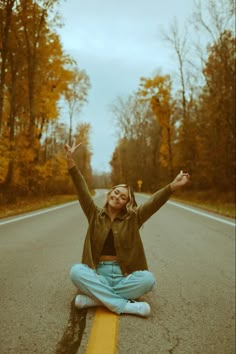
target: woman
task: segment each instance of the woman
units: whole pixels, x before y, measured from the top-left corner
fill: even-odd
[[[74,141],[73,146],[65,145],[66,156],[68,163],[68,169],[77,190],[80,204],[88,220],[88,228],[83,248],[82,263],[72,266],[70,274],[72,281],[79,290],[80,294],[75,297],[75,305],[78,309],[96,306],[104,306],[118,314],[127,313],[147,317],[150,313],[150,305],[146,302],[134,301],[152,289],[155,283],[155,278],[148,268],[143,246],[139,232],[140,227],[166,202],[174,191],[187,183],[190,177],[188,173],[181,172],[170,184],[155,193],[144,203],[138,207],[131,187],[124,184],[113,187],[107,195],[106,204],[102,209],[96,206],[90,194],[86,183],[74,161],[74,155],[80,144],[76,145]]]

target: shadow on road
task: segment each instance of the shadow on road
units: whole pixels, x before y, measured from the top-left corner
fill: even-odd
[[[73,299],[71,303],[70,314],[67,325],[60,341],[58,342],[55,354],[76,354],[80,345],[86,324],[86,321],[87,309],[80,310],[76,309],[74,303],[75,299]]]

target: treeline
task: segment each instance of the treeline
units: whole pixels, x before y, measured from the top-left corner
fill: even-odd
[[[74,60],[64,52],[56,29],[60,22],[56,9],[58,4],[56,0],[43,0],[39,1],[27,0],[1,0],[0,5],[0,142],[0,199],[2,203],[13,201],[18,197],[37,196],[35,195],[71,193],[72,188],[63,154],[63,147],[66,142],[71,142],[73,136],[84,142],[85,151],[81,148],[80,164],[90,184],[92,175],[90,163],[89,140],[90,125],[86,124],[74,125],[74,115],[78,113],[86,99],[89,87],[89,79],[85,71],[80,69]],[[59,106],[61,102],[67,109],[68,125],[59,121]]]
[[[162,33],[162,39],[168,44],[175,54],[178,72],[165,74],[160,70],[151,77],[141,79],[136,92],[125,98],[119,98],[111,105],[119,139],[111,160],[111,177],[106,174],[93,176],[91,168],[90,124],[75,123],[75,118],[86,101],[90,85],[88,76],[69,55],[64,52],[56,28],[61,23],[56,10],[60,0],[0,0],[0,7],[0,203],[10,202],[19,197],[54,194],[75,193],[69,177],[63,151],[63,147],[66,141],[70,143],[73,137],[78,141],[83,141],[83,146],[78,152],[77,161],[90,187],[104,187],[123,182],[128,183],[138,190],[137,180],[142,181],[142,190],[150,192],[169,182],[180,169],[190,171],[192,178],[190,187],[192,191],[209,191],[217,196],[223,193],[233,196],[235,189],[235,59],[234,4],[232,0],[205,1],[206,9],[201,6],[201,1],[196,2],[194,10],[186,31],[180,32],[176,19],[171,24],[170,28]],[[67,109],[68,124],[59,122],[60,105]],[[199,43],[198,39],[204,39],[204,43]]]
[[[191,173],[191,191],[204,191],[221,198],[223,193],[234,201],[236,171],[235,158],[236,154],[235,135],[235,35],[233,30],[227,27],[234,28],[234,13],[232,1],[220,2],[218,8],[216,2],[209,1],[207,9],[203,13],[198,1],[191,24],[195,30],[198,38],[206,38],[206,34],[211,35],[205,46],[193,45],[193,38],[189,27],[186,33],[180,33],[177,22],[173,22],[168,32],[164,32],[164,39],[170,44],[176,55],[176,62],[179,68],[177,78],[164,74],[160,70],[151,78],[141,78],[135,94],[127,98],[119,98],[111,105],[120,138],[111,160],[112,174],[112,184],[123,182],[129,183],[138,191],[137,181],[142,180],[142,191],[153,191],[167,183],[182,169]],[[205,22],[204,16],[211,20],[209,23]]]

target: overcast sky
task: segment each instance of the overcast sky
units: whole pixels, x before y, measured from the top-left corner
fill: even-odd
[[[110,171],[109,163],[116,144],[115,128],[109,106],[118,96],[126,97],[136,91],[141,77],[151,77],[157,69],[162,69],[163,74],[171,74],[176,66],[176,61],[171,50],[167,46],[161,38],[161,28],[168,29],[175,16],[180,26],[185,23],[192,11],[194,0],[100,0],[67,0],[61,4],[59,10],[63,18],[64,27],[59,32],[64,50],[76,60],[80,69],[84,69],[90,78],[91,86],[88,98],[88,103],[84,108],[77,121],[90,123],[92,127],[91,133],[92,161],[92,168],[97,171]]]

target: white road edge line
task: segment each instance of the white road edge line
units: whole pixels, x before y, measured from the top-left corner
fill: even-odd
[[[35,216],[50,212],[54,210],[60,209],[78,203],[78,201],[73,201],[75,202],[72,202],[61,205],[47,209],[29,213],[29,214],[24,215],[16,217],[12,219],[3,221],[1,222],[0,220],[0,226],[3,225],[14,222],[18,221]],[[216,216],[211,215],[206,213],[183,205],[172,201],[168,201],[167,203],[183,209],[202,216],[224,223],[231,226],[235,226],[235,222],[232,222]]]
[[[186,206],[175,202],[169,201],[167,203],[183,209],[199,215],[221,222],[231,226],[235,226],[235,222],[223,219],[223,218],[212,215],[209,214]]]
[[[54,207],[49,208],[33,212],[29,212],[29,214],[27,214],[20,216],[16,216],[15,218],[8,220],[3,221],[1,222],[0,220],[0,226],[6,224],[11,223],[25,219],[35,216],[43,214],[59,209],[75,204],[78,204],[78,201],[73,201],[75,202],[70,202],[65,204]]]

